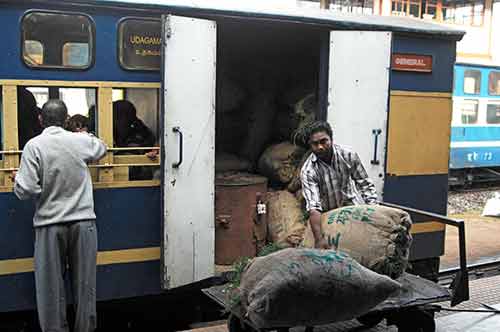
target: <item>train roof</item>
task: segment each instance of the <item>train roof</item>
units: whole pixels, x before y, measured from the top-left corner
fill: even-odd
[[[462,38],[465,32],[449,26],[414,18],[386,16],[345,14],[319,9],[295,7],[290,5],[291,2],[266,0],[253,1],[217,0],[145,0],[141,1],[135,0],[67,0],[64,4],[86,4],[109,7],[138,8],[146,8],[160,10],[170,10],[177,14],[184,15],[188,14],[201,17],[205,16],[232,17],[273,20],[330,27],[339,30],[370,30],[425,34],[458,41]],[[49,2],[61,2],[54,0],[45,0]]]

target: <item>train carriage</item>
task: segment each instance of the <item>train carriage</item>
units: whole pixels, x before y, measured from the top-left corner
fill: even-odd
[[[218,109],[226,96],[220,93],[223,75],[230,73],[249,95],[264,91],[277,95],[291,88],[287,83],[311,82],[318,104],[316,118],[328,120],[333,126],[335,141],[352,147],[358,152],[384,201],[446,215],[453,64],[455,60],[455,44],[463,36],[462,32],[425,22],[396,18],[343,16],[317,11],[307,12],[276,8],[260,10],[219,2],[207,4],[194,1],[180,6],[177,1],[73,1],[0,1],[0,20],[6,31],[0,69],[0,83],[2,90],[1,133],[0,214],[0,312],[34,309],[32,203],[18,201],[12,192],[11,170],[18,169],[23,140],[21,130],[25,120],[23,95],[29,90],[39,107],[46,98],[61,98],[71,104],[70,113],[88,116],[96,133],[110,148],[105,158],[89,167],[93,178],[99,234],[97,294],[99,301],[163,294],[164,290],[190,284],[213,276],[217,269],[214,263],[216,227],[214,209],[215,151],[221,149],[219,120],[229,116]],[[414,218],[412,258],[416,271],[432,278],[436,276],[444,249],[444,226],[429,219]],[[136,105],[137,116],[158,139],[150,146],[118,147],[114,103],[122,98]],[[137,177],[135,170],[152,168],[149,176]],[[160,150],[160,158],[152,161],[145,153]],[[225,147],[236,150],[241,142],[236,139]]]
[[[494,179],[498,176],[498,169],[500,165],[500,68],[496,67],[459,63],[455,65],[454,77],[453,109],[450,156],[450,168],[452,175],[450,183],[455,184],[463,184],[481,180],[486,181]]]

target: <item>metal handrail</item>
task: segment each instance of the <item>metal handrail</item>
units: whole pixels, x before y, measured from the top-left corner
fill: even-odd
[[[109,151],[125,151],[144,150],[160,150],[160,147],[156,146],[157,147],[107,147],[108,152]],[[20,150],[0,150],[0,154],[20,154],[24,151]]]
[[[459,243],[459,253],[460,269],[455,276],[450,287],[452,288],[451,306],[454,306],[464,301],[469,300],[469,283],[466,250],[465,225],[463,220],[458,220],[434,213],[385,202],[380,202],[381,205],[400,209],[411,213],[430,218],[434,221],[451,226],[458,227]]]

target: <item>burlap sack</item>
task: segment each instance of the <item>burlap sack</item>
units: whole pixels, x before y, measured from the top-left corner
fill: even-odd
[[[411,222],[410,216],[403,210],[377,205],[359,205],[340,208],[321,214],[321,231],[324,237],[333,249],[340,250],[348,254],[362,265],[376,272],[395,278],[399,277],[407,267],[409,251],[412,239],[410,234]],[[310,248],[314,248],[314,237],[309,225],[305,233],[303,245]]]
[[[314,93],[310,93],[306,95],[302,95],[301,98],[294,102],[294,104],[283,108],[276,114],[275,125],[274,138],[278,140],[288,140],[292,139],[294,132],[315,120],[316,111],[318,106],[316,102],[316,97]]]
[[[268,234],[269,241],[272,242],[281,247],[294,247],[299,245],[303,240],[306,227],[306,221],[304,213],[300,206],[299,202],[293,194],[287,191],[267,192],[267,212]]]
[[[308,150],[302,157],[300,162],[297,167],[295,173],[287,187],[287,190],[293,193],[295,193],[300,190],[301,190],[302,186],[300,175],[301,174],[301,170],[306,160],[308,159],[312,152],[311,150]]]
[[[258,169],[259,173],[269,178],[272,182],[286,185],[294,178],[305,151],[304,149],[288,142],[283,142],[268,147],[261,156],[258,163]]]
[[[386,299],[393,293],[400,289],[401,285],[386,276],[380,275],[365,268],[344,253],[331,250],[301,249],[290,248],[273,253],[267,256],[254,259],[243,273],[239,290],[243,313],[256,327],[261,328],[304,326],[313,326],[351,319],[367,313],[371,309]]]
[[[248,161],[235,155],[227,153],[217,153],[215,160],[215,168],[216,172],[240,171],[250,171],[252,167],[251,163]]]

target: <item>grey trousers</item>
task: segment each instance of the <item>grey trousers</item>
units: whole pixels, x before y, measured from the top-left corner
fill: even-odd
[[[90,332],[96,330],[96,268],[97,246],[97,232],[95,220],[88,220],[44,226],[35,228],[35,251],[34,255],[35,267],[36,298],[40,325],[43,332],[65,332],[69,331],[66,315],[67,304],[66,300],[64,276],[67,271],[70,277],[76,314],[74,332]]]

